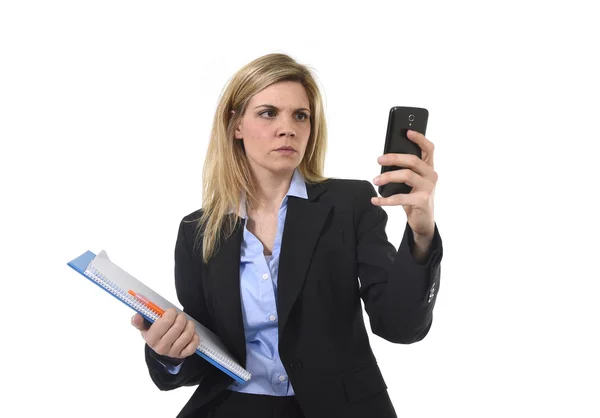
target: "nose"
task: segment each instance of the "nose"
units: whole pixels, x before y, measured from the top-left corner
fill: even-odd
[[[280,131],[278,136],[283,137],[289,136],[290,137],[295,137],[295,135],[296,135],[294,130],[290,128],[291,129],[283,129]]]
[[[291,117],[285,117],[281,118],[281,126],[279,127],[278,134],[279,137],[285,137],[287,136],[294,137],[296,134],[294,126],[293,116]]]

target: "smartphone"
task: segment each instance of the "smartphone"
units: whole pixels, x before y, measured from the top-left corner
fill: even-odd
[[[422,153],[419,146],[407,138],[407,130],[413,130],[419,132],[425,135],[429,113],[427,109],[414,107],[403,107],[397,106],[391,108],[389,115],[385,144],[384,149],[384,154],[393,153],[413,154],[422,159]],[[383,197],[388,197],[397,194],[405,194],[410,193],[412,187],[405,183],[389,183],[378,187],[378,192]],[[404,169],[404,167],[392,166],[382,166],[381,171],[382,174],[389,171]]]

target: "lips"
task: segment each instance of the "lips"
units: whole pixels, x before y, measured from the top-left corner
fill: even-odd
[[[277,149],[275,150],[277,151],[296,151],[293,147],[287,146],[283,146],[285,147],[281,147]]]

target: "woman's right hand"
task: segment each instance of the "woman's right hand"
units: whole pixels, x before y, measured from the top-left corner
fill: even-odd
[[[194,354],[199,344],[199,337],[195,331],[194,321],[188,320],[182,312],[177,312],[174,308],[170,308],[165,311],[163,315],[148,327],[142,315],[137,313],[131,318],[132,325],[140,331],[142,336],[150,348],[151,348],[158,354],[173,358],[183,359]]]

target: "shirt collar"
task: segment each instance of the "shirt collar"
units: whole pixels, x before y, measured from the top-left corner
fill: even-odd
[[[298,169],[295,169],[291,182],[290,187],[285,197],[292,196],[300,198],[308,199],[308,197],[305,179],[304,178]]]
[[[282,205],[286,203],[289,196],[291,196],[299,198],[308,199],[308,195],[305,180],[299,169],[295,168],[288,191],[285,196],[282,202]],[[247,219],[246,204],[246,197],[245,192],[242,192],[240,203],[237,213],[240,218]],[[227,214],[235,213],[231,209]]]

